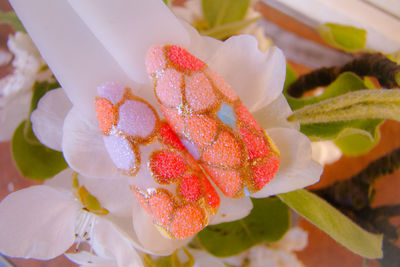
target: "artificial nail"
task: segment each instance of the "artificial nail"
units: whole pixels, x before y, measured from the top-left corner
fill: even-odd
[[[142,206],[153,219],[154,224],[164,236],[174,239],[182,239],[192,236],[208,225],[209,220],[217,212],[220,201],[218,194],[205,176],[198,163],[187,151],[178,137],[166,122],[161,120],[152,106],[144,100],[132,94],[131,90],[116,82],[109,82],[98,87],[98,95],[95,102],[100,131],[102,132],[106,150],[116,167],[126,174],[133,177],[131,189]]]
[[[272,180],[279,166],[280,161],[279,152],[273,142],[258,124],[233,90],[219,75],[208,67],[205,63],[182,48],[174,45],[152,47],[148,52],[146,59],[147,70],[154,83],[154,91],[166,120],[188,150],[224,194],[229,197],[242,197],[247,190],[251,193],[261,190],[268,182]]]

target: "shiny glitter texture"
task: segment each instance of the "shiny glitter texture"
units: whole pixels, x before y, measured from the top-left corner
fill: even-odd
[[[184,146],[178,137],[173,131],[169,125],[168,123],[163,123],[160,128],[160,135],[162,139],[162,142],[171,146],[175,149],[183,151],[185,148]]]
[[[101,98],[96,100],[95,105],[97,116],[99,123],[100,130],[101,130],[103,134],[106,134],[111,130],[116,117],[116,112],[111,102],[104,98]]]
[[[200,198],[202,190],[202,185],[200,179],[200,178],[195,175],[188,175],[184,177],[183,178],[180,184],[179,191],[185,199],[186,199],[190,202],[192,202],[196,201]]]
[[[205,215],[203,210],[197,206],[190,204],[181,207],[175,212],[174,217],[172,223],[171,231],[176,238],[181,239],[191,236],[195,234],[205,227],[204,222]]]
[[[167,234],[170,238],[179,239],[190,237],[205,227],[208,223],[210,215],[216,214],[220,203],[220,199],[217,193],[205,176],[198,163],[187,151],[179,139],[173,132],[167,123],[162,123],[159,133],[159,137],[160,141],[166,148],[154,151],[150,156],[148,165],[155,181],[160,184],[168,184],[173,183],[177,185],[175,195],[163,189],[156,189],[150,193],[143,192],[138,188],[133,188],[138,192],[140,196],[145,195],[145,206],[150,206],[151,214],[153,217],[154,223],[162,229],[164,234]]]
[[[206,76],[202,73],[197,73],[190,76],[186,77],[185,90],[186,101],[188,102],[190,109],[195,112],[199,112],[204,111],[208,109],[213,106],[216,101],[216,96],[213,91],[212,85]],[[157,85],[156,89],[159,86]]]
[[[207,225],[211,216],[215,215],[219,207],[220,201],[218,194],[207,179],[198,163],[185,148],[183,144],[168,123],[160,121],[153,107],[145,101],[132,94],[130,90],[117,83],[110,82],[99,87],[99,95],[96,99],[95,105],[100,129],[103,134],[104,145],[110,157],[116,166],[126,174],[133,176],[138,175],[137,179],[152,179],[140,182],[131,188],[140,204],[153,219],[154,223],[161,233],[172,239],[186,238],[195,234]],[[151,67],[156,70],[165,63],[161,60]],[[212,137],[208,137],[207,142],[211,142]],[[196,119],[202,121],[201,117]]]
[[[128,175],[135,175],[140,167],[140,156],[138,148],[138,144],[145,144],[151,142],[156,133],[156,126],[158,119],[154,109],[143,100],[133,95],[130,89],[123,87],[120,83],[108,82],[98,87],[99,96],[95,98],[95,106],[100,129],[103,135],[104,142],[111,159],[118,168]]]
[[[162,47],[158,46],[150,49],[146,59],[147,70],[154,81],[154,90],[161,109],[171,127],[177,134],[187,149],[199,162],[210,177],[227,197],[240,197],[244,195],[245,187],[251,192],[259,191],[272,179],[279,166],[279,153],[275,146],[231,88],[217,73],[208,68],[206,64],[189,53],[185,49],[172,45],[166,45]],[[166,88],[165,78],[170,81],[170,88]]]
[[[158,183],[163,184],[165,183],[168,184],[174,181],[173,179],[180,177],[186,170],[186,164],[183,158],[177,153],[167,150],[163,150],[152,155],[150,160],[151,164],[150,166],[151,170],[155,177]]]
[[[135,150],[132,144],[128,140],[121,136],[115,135],[108,136],[104,136],[103,139],[106,149],[110,155],[111,159],[118,168],[127,172],[130,170],[135,170],[137,162]]]
[[[168,55],[169,60],[184,70],[198,71],[204,67],[205,63],[200,60],[189,53],[186,50],[174,45],[169,46]]]

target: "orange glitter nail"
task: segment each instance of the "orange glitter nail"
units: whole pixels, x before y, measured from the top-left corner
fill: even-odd
[[[114,107],[111,102],[104,98],[97,98],[95,102],[95,106],[96,110],[97,118],[99,122],[99,126],[101,131],[105,135],[109,133],[115,121],[116,115],[114,108]]]
[[[217,73],[209,68],[204,62],[192,55],[184,49],[174,45],[164,45],[161,50],[160,46],[149,49],[146,65],[155,72],[148,72],[155,81],[163,79],[177,80],[184,76],[184,81],[181,85],[180,90],[176,89],[175,83],[171,83],[169,89],[163,86],[163,93],[169,96],[158,97],[160,107],[171,127],[179,137],[189,152],[205,166],[209,176],[223,193],[229,197],[239,197],[245,194],[245,187],[251,193],[261,190],[274,176],[279,166],[279,152],[274,144],[241,101],[228,83]],[[178,99],[182,100],[175,107],[171,106],[171,99]],[[258,162],[269,162],[267,158],[274,158],[275,160],[260,167]],[[154,65],[160,66],[158,62],[163,62],[165,67],[154,70]],[[170,77],[173,72],[176,78]],[[198,117],[203,120],[195,121]],[[156,55],[163,58],[159,60]],[[258,166],[254,170],[252,166]]]

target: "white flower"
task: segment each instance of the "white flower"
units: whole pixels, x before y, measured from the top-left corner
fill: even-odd
[[[223,261],[219,258],[213,256],[204,250],[200,249],[196,249],[185,247],[185,248],[178,250],[172,255],[170,256],[170,260],[173,261],[175,260],[181,263],[182,266],[203,267],[224,267],[226,266]],[[149,266],[157,265],[157,263],[151,264],[158,261],[160,257],[147,255],[144,257],[148,258],[148,261],[144,260],[144,261],[149,263]]]
[[[62,149],[68,164],[76,171],[88,177],[128,180],[134,184],[143,177],[130,178],[120,172],[111,159],[105,147],[96,117],[94,105],[97,87],[107,81],[116,81],[133,89],[135,94],[149,101],[153,106],[157,106],[153,93],[152,86],[145,68],[145,56],[150,47],[157,44],[175,44],[185,48],[191,53],[205,62],[234,88],[236,92],[277,146],[281,156],[280,166],[273,180],[252,197],[264,197],[298,189],[318,181],[322,170],[321,166],[312,160],[310,141],[298,131],[298,126],[290,124],[285,120],[291,111],[282,93],[282,89],[285,76],[285,61],[282,53],[277,47],[271,47],[265,54],[259,51],[254,37],[248,35],[232,37],[223,43],[207,37],[200,37],[195,30],[176,19],[167,7],[157,0],[107,1],[109,0],[61,1],[41,0],[34,3],[18,0],[13,0],[11,3],[67,94],[73,105],[63,124]],[[156,254],[168,254],[189,240],[169,240],[163,237],[152,224],[152,220],[141,207],[137,205],[133,213],[133,226],[141,245]],[[212,223],[234,220],[246,216],[252,207],[250,198],[231,199],[222,196],[220,210]],[[57,143],[52,133],[44,131],[43,127],[37,127],[35,132],[44,143]],[[32,120],[34,124],[47,120],[47,116],[38,116]],[[46,101],[55,101],[51,96]],[[59,114],[62,121],[65,114]]]
[[[73,179],[74,175],[71,168],[63,171],[43,185],[34,186],[11,193],[0,204],[0,252],[12,257],[18,257],[42,259],[51,259],[62,254],[75,243],[88,242],[92,245],[96,252],[100,251],[114,257],[119,266],[142,266],[140,257],[134,247],[136,243],[131,237],[120,222],[124,220],[130,220],[133,198],[128,187],[109,180],[104,181],[89,179],[85,177],[78,176],[79,188],[73,188]],[[83,203],[86,199],[84,193],[95,194],[101,201],[102,208],[93,209],[93,204]]]
[[[311,143],[312,149],[312,158],[316,161],[320,163],[322,165],[330,164],[338,160],[342,155],[342,151],[335,145],[333,141],[321,141],[317,142],[313,142]]]
[[[293,227],[278,242],[274,243],[258,245],[237,256],[223,259],[221,260],[236,266],[241,266],[246,263],[250,267],[302,267],[304,266],[300,260],[296,257],[295,251],[300,251],[307,246],[307,232],[298,227]]]
[[[195,26],[205,20],[201,4],[201,0],[187,0],[183,6],[171,6],[172,10],[178,17]],[[258,48],[262,51],[267,51],[273,44],[272,40],[266,35],[264,30],[261,26],[256,23],[252,23],[237,32],[237,34],[249,34],[255,36],[258,42]],[[252,7],[259,1],[255,0],[250,3],[248,10],[244,19],[250,19],[255,18],[263,16]]]
[[[32,94],[32,88],[35,82],[38,81],[49,80],[51,73],[49,70],[43,72],[42,69],[46,64],[35,47],[27,34],[20,32],[16,32],[15,35],[11,35],[8,40],[8,48],[13,53],[14,57],[11,65],[15,68],[13,73],[0,80],[0,141],[6,141],[10,139],[14,131],[21,122],[22,120],[27,119],[29,113]]]

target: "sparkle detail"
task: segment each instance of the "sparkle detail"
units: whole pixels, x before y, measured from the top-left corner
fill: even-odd
[[[163,235],[173,239],[180,239],[189,237],[195,234],[207,225],[211,216],[215,215],[219,207],[220,200],[218,194],[208,181],[198,163],[186,149],[184,145],[166,121],[160,121],[153,107],[144,100],[132,94],[131,90],[117,83],[106,83],[100,87],[102,96],[96,97],[96,105],[97,115],[103,135],[105,147],[112,161],[121,171],[133,177],[137,174],[141,166],[149,166],[143,169],[153,181],[144,181],[145,187],[130,186],[139,203],[152,218],[153,222]],[[207,125],[207,121],[211,123],[210,127],[215,123],[207,118],[196,118],[201,125]],[[181,120],[180,115],[175,113],[175,109],[171,109],[171,117]],[[150,67],[156,69],[163,64],[163,60]],[[140,147],[150,145],[145,153]],[[214,136],[209,136],[205,142],[210,143]],[[159,94],[159,98],[166,99]],[[178,103],[169,102],[174,105]],[[201,131],[197,133],[201,135]]]
[[[205,65],[205,63],[192,55],[189,53],[184,49],[178,46],[172,45],[170,47],[169,45],[168,56],[169,60],[177,65],[184,70],[198,71],[198,70],[202,69]]]
[[[215,184],[227,197],[243,197],[246,190],[251,193],[261,190],[274,176],[279,166],[279,153],[272,141],[256,121],[229,85],[222,77],[208,67],[204,62],[192,55],[184,49],[174,45],[166,45],[162,47],[158,46],[149,50],[146,65],[153,70],[148,72],[155,81],[155,91],[157,95],[157,81],[171,77],[169,73],[174,73],[174,80],[183,79],[179,91],[176,87],[177,83],[172,83],[169,89],[163,87],[163,96],[157,98],[161,109],[167,121],[186,147],[201,164]],[[170,105],[172,99],[180,99],[179,104],[174,106]],[[163,62],[163,68],[158,68],[154,71],[154,65],[161,66],[156,62]],[[155,58],[155,54],[162,58]]]

